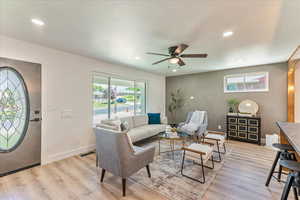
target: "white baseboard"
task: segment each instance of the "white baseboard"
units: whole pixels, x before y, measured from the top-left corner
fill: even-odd
[[[96,146],[95,144],[84,147],[81,147],[77,149],[72,150],[67,152],[64,152],[52,155],[49,155],[46,160],[42,162],[42,165],[44,165],[57,161],[65,159],[73,156],[80,155],[80,154],[89,152],[95,150]]]

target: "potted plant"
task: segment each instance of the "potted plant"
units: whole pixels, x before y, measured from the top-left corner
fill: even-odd
[[[228,99],[227,102],[227,103],[229,107],[229,113],[237,113],[237,106],[239,103],[239,101],[235,98],[230,98],[232,99]]]
[[[168,110],[171,114],[171,118],[172,124],[170,125],[174,127],[176,124],[176,114],[178,110],[184,106],[184,100],[183,95],[180,89],[178,89],[174,92],[171,92],[170,98],[171,96],[170,102],[168,108]]]

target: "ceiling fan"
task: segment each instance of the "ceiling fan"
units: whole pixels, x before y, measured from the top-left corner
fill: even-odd
[[[169,60],[169,62],[173,64],[177,64],[180,66],[184,66],[185,64],[185,62],[183,62],[182,58],[205,58],[209,55],[205,54],[182,54],[184,50],[188,48],[189,46],[185,44],[178,44],[180,45],[168,47],[168,50],[169,54],[155,53],[151,52],[147,52],[147,54],[163,56],[168,57],[153,63],[151,64],[154,65],[155,65],[165,61]]]

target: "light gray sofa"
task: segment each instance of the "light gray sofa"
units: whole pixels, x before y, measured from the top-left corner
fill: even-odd
[[[129,130],[128,133],[131,138],[132,142],[134,143],[153,136],[163,131],[165,131],[167,123],[167,119],[166,117],[162,117],[161,120],[161,124],[148,124],[148,116],[146,115],[142,115],[140,116],[124,117],[119,119],[123,122],[125,121],[127,122],[129,126]]]
[[[97,156],[99,159],[97,162],[102,169],[101,182],[103,182],[104,177],[106,170],[114,175],[122,178],[123,192],[123,196],[127,195],[126,194],[126,179],[134,173],[141,169],[141,168],[146,167],[148,174],[149,178],[151,177],[149,165],[154,160],[155,146],[149,146],[145,148],[137,147],[133,146],[130,140],[127,135],[127,131],[122,132],[100,128],[96,128],[94,129],[96,136],[96,148]]]

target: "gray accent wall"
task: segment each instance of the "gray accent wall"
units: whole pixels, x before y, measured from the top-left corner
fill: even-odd
[[[238,68],[211,72],[202,73],[187,75],[167,77],[166,80],[166,103],[167,109],[170,102],[170,93],[178,89],[182,89],[185,99],[185,106],[177,113],[176,122],[180,122],[185,120],[187,112],[195,110],[206,110],[208,113],[208,128],[212,130],[218,130],[218,125],[221,125],[223,131],[226,129],[226,115],[228,111],[227,99],[234,98],[241,100],[249,99],[255,101],[259,106],[259,112],[262,119],[262,137],[264,138],[266,134],[278,133],[279,131],[275,123],[277,121],[287,121],[287,71],[288,67],[287,63],[278,63],[276,64],[272,64],[249,67]],[[251,72],[269,72],[269,92],[231,93],[224,93],[224,76],[234,74],[248,73]],[[168,118],[172,117],[166,108]],[[190,99],[191,96],[195,96],[193,100]]]

